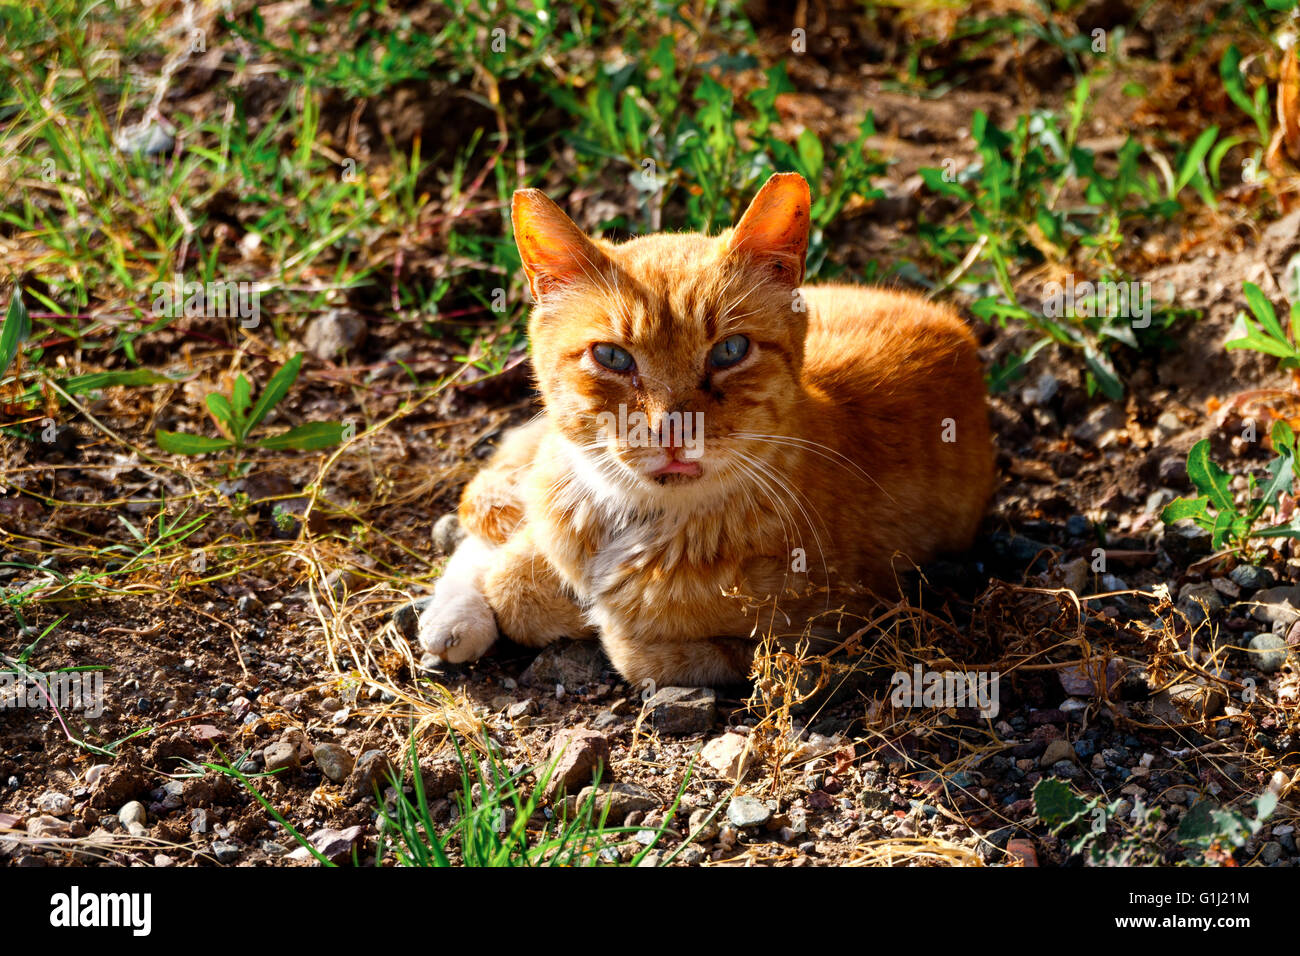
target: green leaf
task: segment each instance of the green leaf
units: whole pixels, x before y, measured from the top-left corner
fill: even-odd
[[[824,162],[824,149],[817,135],[806,128],[799,136],[796,143],[796,148],[803,167],[801,171],[814,187],[820,178]]]
[[[226,437],[232,440],[240,437],[237,421],[231,403],[227,397],[219,393],[214,392],[206,395],[205,402],[206,406],[216,419],[220,429]]]
[[[276,404],[282,400],[298,376],[303,359],[303,353],[298,353],[281,367],[272,377],[254,405],[248,417],[245,433],[246,434],[259,424]]]
[[[232,388],[231,403],[234,417],[233,421],[238,424],[246,421],[251,400],[251,384],[245,375],[239,373]]]
[[[1212,520],[1209,515],[1207,506],[1209,502],[1208,497],[1203,496],[1193,499],[1177,498],[1165,506],[1161,513],[1161,519],[1166,524],[1172,524],[1180,520],[1191,519],[1204,526],[1209,526]]]
[[[1248,115],[1253,118],[1256,114],[1253,102],[1246,91],[1240,68],[1241,55],[1234,43],[1228,47],[1220,61],[1220,74],[1226,92],[1231,100]]]
[[[1271,336],[1283,342],[1288,342],[1287,337],[1280,324],[1272,304],[1257,285],[1247,281],[1243,286],[1243,293],[1252,312],[1260,323]]]
[[[260,447],[273,450],[293,449],[298,450],[315,450],[334,446],[342,441],[344,426],[336,422],[316,422],[297,426],[283,433],[259,440],[256,444]]]
[[[1109,398],[1113,400],[1120,400],[1123,396],[1123,386],[1108,356],[1098,350],[1090,341],[1084,344],[1085,365],[1092,374],[1102,392]]]
[[[228,439],[219,439],[185,433],[180,433],[157,429],[155,438],[160,448],[169,453],[175,454],[194,455],[230,449],[234,444]]]
[[[1091,805],[1085,802],[1070,789],[1069,785],[1057,778],[1044,778],[1035,787],[1032,794],[1037,815],[1042,822],[1056,830],[1068,825],[1089,811]]]
[[[1209,454],[1210,443],[1208,439],[1202,439],[1195,444],[1188,454],[1187,468],[1189,478],[1201,494],[1208,496],[1215,508],[1222,511],[1235,512],[1234,498],[1230,488],[1230,476],[1210,459]]]
[[[1185,158],[1180,169],[1175,183],[1174,196],[1178,195],[1197,173],[1202,162],[1217,138],[1219,131],[1218,126],[1212,126],[1203,131],[1194,143]]]
[[[3,324],[0,328],[0,378],[6,373],[13,362],[22,344],[30,334],[30,320],[22,298],[20,287],[15,286]]]

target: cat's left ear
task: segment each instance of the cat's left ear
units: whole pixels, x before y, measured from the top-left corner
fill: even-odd
[[[512,217],[515,239],[534,300],[539,302],[547,294],[586,277],[593,279],[609,265],[606,257],[562,210],[542,192],[536,189],[520,189],[513,194]]]
[[[810,191],[807,181],[798,173],[778,173],[771,176],[751,203],[732,233],[728,247],[730,253],[741,253],[775,272],[779,280],[793,287],[800,285],[804,277],[810,226]]]

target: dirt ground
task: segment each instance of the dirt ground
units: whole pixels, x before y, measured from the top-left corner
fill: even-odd
[[[586,729],[608,745],[605,778],[631,785],[638,798],[613,821],[652,832],[681,792],[679,812],[651,862],[679,851],[693,813],[718,809],[717,819],[671,865],[1068,865],[1082,860],[1036,816],[1031,791],[1047,775],[1115,804],[1151,864],[1183,859],[1168,832],[1199,798],[1225,804],[1259,792],[1278,770],[1294,775],[1295,665],[1267,669],[1242,646],[1262,630],[1252,598],[1265,588],[1300,584],[1300,563],[1286,541],[1248,573],[1208,556],[1208,542],[1164,529],[1157,512],[1174,495],[1189,493],[1186,452],[1202,436],[1231,474],[1262,469],[1267,450],[1241,438],[1248,418],[1295,415],[1295,394],[1270,358],[1222,348],[1247,280],[1266,285],[1300,248],[1298,217],[1257,215],[1269,197],[1258,191],[1150,229],[1125,266],[1201,317],[1179,321],[1176,349],[1124,357],[1122,402],[1089,395],[1076,360],[1049,349],[1011,390],[990,399],[1002,479],[973,553],[923,569],[928,582],[872,622],[844,623],[849,649],[829,673],[840,694],[801,711],[729,690],[675,702],[623,683],[589,645],[562,644],[538,654],[503,642],[475,665],[422,669],[402,607],[426,595],[444,559],[433,528],[503,432],[535,411],[525,360],[494,376],[467,367],[446,390],[410,403],[403,367],[429,379],[458,369],[454,345],[367,313],[367,335],[338,362],[310,358],[279,419],[356,421],[371,430],[340,452],[262,454],[245,478],[171,468],[149,440],[155,428],[200,430],[201,395],[223,372],[227,327],[188,318],[140,341],[140,362],[189,369],[188,383],[116,390],[61,414],[57,443],[0,443],[0,588],[10,595],[39,586],[39,599],[0,619],[0,649],[12,657],[57,621],[27,661],[36,670],[102,666],[106,709],[96,718],[0,699],[0,865],[317,865],[243,786],[203,765],[243,758],[247,772],[284,767],[255,785],[302,834],[336,831],[335,843],[372,862],[377,831],[371,750],[398,761],[415,726],[435,820],[452,822],[460,783],[446,736],[484,727],[511,769],[545,762],[561,730]],[[1050,55],[1015,65],[991,49],[974,82],[931,100],[900,93],[890,82],[889,37],[825,31],[836,47],[792,64],[786,119],[844,138],[869,105],[879,132],[869,145],[891,158],[889,196],[847,212],[830,235],[831,257],[849,265],[923,256],[916,223],[942,219],[948,201],[919,189],[918,168],[973,159],[969,117],[977,108],[1006,121],[1033,105],[1059,107],[1063,88]],[[1200,87],[1208,79],[1175,74],[1154,30],[1133,40],[1133,71],[1149,76],[1153,95],[1095,109],[1080,140],[1103,140],[1179,110],[1228,111]],[[1000,711],[901,709],[889,704],[890,675],[920,660],[927,668],[1000,672]],[[133,542],[120,518],[152,527],[164,495],[171,515],[187,500],[214,517],[182,547],[122,583],[82,575],[130,558],[103,548]],[[1294,806],[1287,800],[1240,851],[1216,850],[1218,861],[1295,866]],[[250,336],[244,368],[262,379],[303,341],[309,321],[292,322],[289,345]],[[1025,345],[1024,332],[970,320],[990,366]],[[599,191],[586,191],[568,210],[586,227],[608,216]],[[320,748],[332,743],[361,764],[328,778]],[[756,798],[755,823],[727,817],[732,793]],[[1161,808],[1163,820],[1142,831],[1133,804]],[[1204,614],[1187,598],[1200,584],[1220,599]],[[118,814],[131,800],[142,803],[144,818],[130,827]],[[1017,287],[1038,288],[1042,272],[1016,271]],[[770,47],[784,42],[775,27],[759,36]],[[1091,569],[1098,547],[1106,553],[1105,571]]]

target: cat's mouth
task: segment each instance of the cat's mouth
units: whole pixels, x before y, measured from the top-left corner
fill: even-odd
[[[670,458],[667,463],[648,473],[653,478],[663,483],[672,476],[689,479],[698,478],[702,472],[701,466],[696,461],[686,461]]]

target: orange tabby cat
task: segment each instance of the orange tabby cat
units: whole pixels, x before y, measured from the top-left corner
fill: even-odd
[[[995,481],[984,384],[973,338],[953,309],[904,293],[839,285],[802,287],[810,221],[809,185],[797,174],[771,176],[736,227],[723,235],[657,234],[618,244],[588,237],[539,190],[518,190],[513,199],[514,234],[536,304],[529,323],[533,363],[546,411],[506,437],[491,463],[466,487],[458,513],[468,535],[451,558],[419,625],[424,649],[450,663],[478,659],[501,633],[525,645],[542,646],[562,636],[598,639],[626,680],[689,685],[733,682],[747,678],[757,638],[771,628],[799,627],[829,604],[827,585],[850,585],[888,594],[898,567],[969,546]]]

